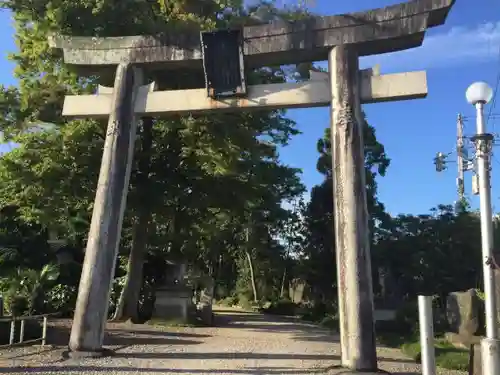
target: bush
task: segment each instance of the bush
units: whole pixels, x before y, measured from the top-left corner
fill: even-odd
[[[418,325],[419,321],[418,314],[418,305],[416,301],[406,302],[397,312],[393,326],[394,331],[402,334],[410,336],[418,331]]]
[[[47,294],[48,303],[50,311],[59,312],[64,313],[69,312],[74,310],[76,304],[77,294],[78,291],[76,287],[62,284],[56,284]]]
[[[234,296],[229,296],[219,301],[218,304],[225,306],[231,307],[232,306],[238,305],[238,297]]]
[[[4,309],[7,315],[19,316],[26,315],[29,309],[29,299],[25,296],[21,295],[17,295],[13,293],[8,293],[3,296]]]
[[[238,295],[238,306],[239,306],[244,309],[249,310],[255,307],[254,303],[251,301],[249,299],[246,295],[242,294]]]
[[[301,319],[312,322],[321,322],[328,314],[328,309],[326,304],[321,302],[315,302],[317,303],[302,304],[299,308]]]

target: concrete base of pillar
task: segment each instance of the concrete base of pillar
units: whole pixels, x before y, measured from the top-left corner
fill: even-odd
[[[67,359],[68,358],[76,359],[87,358],[99,358],[113,356],[115,352],[112,350],[103,348],[103,349],[95,351],[78,350],[78,351],[69,350],[63,353],[63,357]]]
[[[481,355],[482,363],[482,374],[500,374],[500,340],[496,339],[484,338],[481,342],[481,347],[482,357]]]

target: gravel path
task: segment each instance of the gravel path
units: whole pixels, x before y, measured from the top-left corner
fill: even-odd
[[[95,374],[120,375],[142,374],[146,375],[161,374],[208,374],[243,374],[247,375],[258,374],[301,374],[337,374],[335,366],[339,364],[340,347],[337,338],[319,327],[290,319],[273,317],[233,310],[216,311],[216,327],[208,328],[160,328],[144,325],[109,324],[105,344],[116,350],[116,354],[111,357],[97,359],[62,359],[65,347],[57,347],[44,351],[31,347],[0,352],[0,373],[15,374],[35,374],[86,375]],[[419,367],[404,357],[398,349],[379,348],[379,366],[385,370],[407,375],[420,374]],[[464,373],[452,371],[441,371],[438,375],[464,375]]]

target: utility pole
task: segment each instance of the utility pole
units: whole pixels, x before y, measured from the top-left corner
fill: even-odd
[[[457,128],[456,145],[456,154],[457,174],[456,183],[458,199],[455,204],[455,210],[458,212],[462,210],[465,199],[465,178],[464,174],[468,171],[473,171],[473,192],[476,196],[478,194],[475,190],[475,183],[476,173],[473,162],[469,158],[468,146],[465,141],[470,138],[464,136],[464,124],[466,117],[458,113],[456,128]],[[454,152],[445,153],[439,151],[434,158],[435,167],[437,172],[442,172],[446,170],[448,163],[455,163],[455,160],[447,160]]]
[[[500,343],[497,325],[497,311],[495,269],[495,264],[493,250],[493,222],[491,200],[490,173],[490,161],[491,149],[494,136],[486,131],[486,126],[484,118],[484,107],[493,97],[493,90],[485,82],[477,82],[468,87],[466,94],[467,101],[476,108],[476,135],[472,138],[476,145],[477,171],[479,182],[482,250],[482,257],[484,284],[486,325],[486,337],[481,341],[482,363],[482,369],[483,375],[500,374]]]
[[[457,180],[457,191],[459,200],[457,201],[461,204],[464,200],[464,191],[465,193],[464,184],[464,142],[463,129],[464,125],[463,122],[463,118],[461,114],[458,114],[457,121],[457,173],[458,171]]]

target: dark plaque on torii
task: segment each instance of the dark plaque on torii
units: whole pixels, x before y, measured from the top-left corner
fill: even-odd
[[[49,41],[54,48],[64,49],[64,63],[74,65],[80,75],[97,74],[105,85],[114,76],[114,88],[100,87],[97,96],[66,96],[63,115],[73,117],[109,117],[101,169],[70,341],[70,348],[74,354],[97,355],[101,353],[111,285],[124,210],[138,116],[164,116],[170,113],[247,110],[253,108],[280,108],[322,106],[330,105],[331,110],[335,227],[339,293],[339,307],[342,365],[353,370],[377,370],[377,363],[373,316],[373,302],[363,148],[361,103],[418,98],[426,96],[425,72],[394,75],[360,74],[357,60],[362,56],[398,51],[421,46],[427,28],[443,24],[455,0],[417,0],[388,7],[351,14],[308,18],[292,22],[274,21],[269,24],[244,27],[238,30],[203,33],[200,41],[200,31],[156,36],[130,36],[103,38],[68,36],[53,36]],[[245,70],[264,66],[317,61],[329,60],[329,76],[322,81],[248,86],[245,81]],[[156,91],[156,85],[166,85],[159,80],[143,87],[151,78],[177,75],[185,71],[205,77],[205,88],[190,87],[190,90]],[[216,53],[225,53],[228,60],[223,77],[214,65]],[[219,40],[224,39],[228,47],[222,52],[216,48]]]

